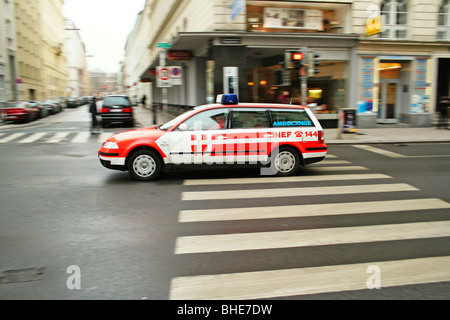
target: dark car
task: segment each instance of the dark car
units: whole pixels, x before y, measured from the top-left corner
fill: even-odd
[[[30,104],[32,108],[37,108],[39,111],[39,117],[37,118],[43,118],[49,115],[47,108],[44,106],[42,102],[38,101],[29,101]]]
[[[2,111],[2,116],[5,121],[19,121],[28,122],[35,119],[39,118],[40,114],[40,109],[34,106],[30,103],[25,101],[17,101],[13,102],[7,102]]]
[[[67,102],[67,108],[75,108],[79,106],[79,104],[78,99],[74,98],[68,98],[66,104]]]
[[[104,98],[100,112],[102,122],[102,126],[106,126],[115,123],[125,123],[131,127],[135,126],[134,125],[134,120],[132,104],[128,96],[124,95],[109,95]]]
[[[47,100],[42,102],[42,105],[46,107],[48,114],[52,115],[58,113],[62,111],[61,105],[55,101],[53,100]]]

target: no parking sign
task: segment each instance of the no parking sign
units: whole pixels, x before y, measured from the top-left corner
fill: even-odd
[[[171,68],[172,78],[172,85],[182,85],[182,68],[178,66],[174,66],[172,67],[168,67]]]

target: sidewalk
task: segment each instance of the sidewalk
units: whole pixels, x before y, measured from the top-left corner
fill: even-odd
[[[328,145],[375,144],[406,143],[419,143],[442,142],[450,142],[450,130],[442,129],[438,129],[435,127],[423,127],[419,128],[403,127],[392,127],[389,125],[380,125],[379,127],[367,129],[358,129],[358,133],[351,136],[352,137],[339,138],[338,133],[338,129],[324,129],[325,136],[325,140]],[[153,113],[149,108],[145,108],[139,106],[134,108],[135,114],[135,118],[141,127],[150,127],[156,125],[153,121]],[[157,124],[164,124],[178,115],[169,111],[163,111],[159,110],[157,113]]]

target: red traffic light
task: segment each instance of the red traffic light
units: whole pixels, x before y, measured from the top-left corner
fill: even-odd
[[[292,60],[294,61],[298,61],[303,60],[304,55],[302,54],[304,53],[299,52],[296,52],[292,53]]]

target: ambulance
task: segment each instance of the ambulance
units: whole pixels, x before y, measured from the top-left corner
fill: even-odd
[[[307,107],[295,105],[256,103],[239,103],[237,95],[218,95],[217,103],[195,107],[165,124],[154,127],[127,131],[113,135],[104,142],[98,152],[98,157],[102,165],[109,169],[128,171],[133,179],[146,181],[157,179],[163,169],[169,169],[180,166],[220,166],[233,167],[239,165],[255,165],[260,167],[262,175],[290,176],[296,173],[300,167],[321,161],[325,158],[327,151],[323,129],[312,111]]]

